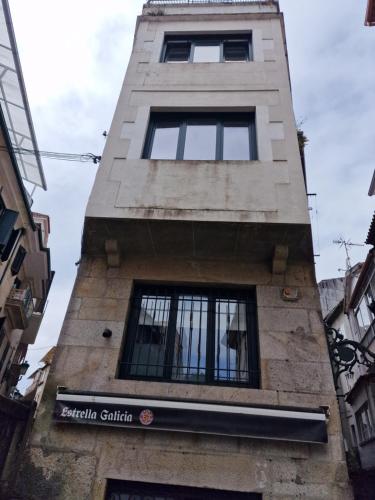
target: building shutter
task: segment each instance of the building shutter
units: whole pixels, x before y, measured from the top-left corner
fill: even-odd
[[[24,247],[20,246],[14,259],[11,268],[12,275],[14,275],[18,274],[27,252]]]
[[[5,209],[2,214],[0,218],[0,254],[2,254],[12,234],[13,228],[18,216],[18,212],[9,209]]]

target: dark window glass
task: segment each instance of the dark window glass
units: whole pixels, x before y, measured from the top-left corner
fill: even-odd
[[[21,230],[19,229],[17,230],[12,230],[12,232],[7,244],[3,251],[1,255],[1,261],[7,261],[10,256],[12,252],[20,234]]]
[[[15,224],[18,216],[18,212],[11,210],[7,209],[3,209],[3,210],[0,214],[0,253],[3,252],[10,238]]]
[[[239,126],[227,126],[227,124],[224,128],[224,136],[223,159],[226,160],[250,160],[249,128],[250,127],[245,125]]]
[[[254,113],[171,113],[167,114],[159,113],[152,113],[143,158],[166,160],[170,159],[183,160],[227,160],[248,161],[257,159]]]
[[[171,124],[164,124],[160,123],[155,126],[151,152],[150,159],[176,159],[177,148],[179,133],[179,126]]]
[[[217,128],[215,123],[211,125],[205,124],[197,125],[188,123],[187,126],[184,153],[183,159],[188,160],[215,160],[216,156],[216,132]]]
[[[188,42],[168,42],[166,45],[165,55],[164,62],[189,62],[191,44]]]
[[[261,500],[262,496],[261,494],[230,491],[214,490],[206,488],[200,488],[179,486],[158,484],[124,481],[114,480],[108,480],[106,496],[106,500]]]
[[[144,378],[206,384],[222,383],[258,387],[259,382],[256,320],[255,319],[255,297],[253,291],[241,292],[226,290],[204,289],[193,289],[181,287],[168,287],[164,288],[150,287],[136,287],[133,299],[123,358],[120,364],[120,378]]]
[[[17,251],[16,255],[12,263],[11,268],[12,275],[14,275],[18,274],[27,252],[24,247],[20,246]]]
[[[249,41],[225,41],[224,44],[223,55],[224,53],[224,61],[227,62],[245,61],[249,60]]]
[[[220,62],[220,44],[207,44],[207,45],[199,43],[194,45],[194,49],[193,62]]]
[[[170,63],[177,62],[208,63],[247,61],[251,60],[252,55],[250,34],[237,34],[192,35],[187,34],[181,35],[167,35],[165,39],[161,61]]]

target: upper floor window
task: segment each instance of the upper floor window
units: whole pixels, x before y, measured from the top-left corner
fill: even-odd
[[[120,378],[148,379],[203,384],[243,385],[253,387],[259,387],[259,372],[255,298],[254,290],[244,291],[182,287],[137,286],[133,296],[124,352],[120,365]]]
[[[252,58],[251,34],[226,34],[204,35],[193,35],[185,34],[183,35],[170,35],[165,38],[161,61],[169,63],[186,63],[191,62],[196,63],[219,62],[233,62],[250,61]]]
[[[144,151],[143,158],[165,160],[231,160],[248,161],[257,159],[257,153],[255,131],[255,119],[253,111],[246,113],[152,113]]]

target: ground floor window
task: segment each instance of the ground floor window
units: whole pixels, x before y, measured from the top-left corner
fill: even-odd
[[[203,384],[241,385],[259,388],[259,372],[255,293],[254,289],[236,290],[213,288],[202,288],[159,286],[136,286],[134,291],[123,356],[120,362],[120,378],[132,378]]]
[[[108,480],[106,500],[261,500],[262,496],[260,494],[206,489],[207,488],[194,488],[177,486],[146,483],[122,481],[112,480]]]

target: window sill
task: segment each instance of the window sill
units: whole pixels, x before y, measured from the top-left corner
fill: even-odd
[[[116,380],[133,381],[146,383],[151,382],[163,384],[182,385],[188,385],[196,387],[204,387],[208,388],[215,387],[232,388],[253,389],[258,390],[261,388],[257,385],[252,385],[248,383],[240,383],[216,382],[208,382],[210,383],[203,382],[199,383],[191,380],[169,380],[152,377],[144,378],[146,377],[134,377],[129,376],[125,377],[116,377]]]

